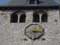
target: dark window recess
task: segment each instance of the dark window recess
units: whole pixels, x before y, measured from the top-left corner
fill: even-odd
[[[16,14],[12,14],[11,17],[10,22],[13,23],[17,23],[18,21],[18,15]]]
[[[47,13],[44,13],[43,15],[42,13],[41,22],[47,22],[48,21],[48,17]]]
[[[34,13],[33,16],[33,22],[39,22],[39,14],[38,13]]]
[[[19,22],[22,23],[24,23],[26,20],[26,15],[25,14],[21,14]]]

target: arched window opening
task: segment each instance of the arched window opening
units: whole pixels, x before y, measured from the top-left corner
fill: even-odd
[[[34,14],[33,12],[33,22],[39,22],[40,16],[39,18],[39,13],[35,12]]]
[[[17,23],[18,21],[18,15],[15,13],[14,12],[11,16],[10,22],[13,23]]]
[[[26,19],[26,16],[24,12],[23,14],[21,14],[19,21],[21,23],[25,23]]]
[[[41,22],[48,22],[48,17],[47,13],[43,13],[41,17]]]

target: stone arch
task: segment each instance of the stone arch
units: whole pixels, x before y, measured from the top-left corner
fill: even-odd
[[[20,23],[24,23],[26,20],[26,14],[23,12],[20,16],[19,21]]]
[[[39,16],[39,12],[38,11],[34,11],[33,14],[33,22],[39,22],[40,17]]]
[[[17,16],[16,12],[15,12],[11,14],[10,19],[11,17],[10,22],[13,23],[17,23],[18,21],[18,14]]]
[[[48,16],[47,12],[43,12],[41,18],[41,22],[48,22]]]

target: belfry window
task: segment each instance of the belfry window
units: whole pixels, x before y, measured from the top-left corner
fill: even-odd
[[[20,23],[24,23],[26,20],[26,16],[24,12],[23,14],[21,14],[19,21]]]
[[[35,12],[34,14],[33,12],[33,22],[39,22],[39,13]]]
[[[15,13],[13,13],[10,18],[11,18],[10,21],[12,23],[17,23],[18,21],[18,15]]]
[[[43,13],[41,17],[41,22],[47,22],[48,21],[48,17],[47,13]]]

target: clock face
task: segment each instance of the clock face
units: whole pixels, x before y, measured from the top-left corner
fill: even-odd
[[[44,29],[42,28],[43,27],[37,24],[30,24],[30,25],[26,27],[25,31],[25,35],[29,38],[33,40],[35,40],[41,38],[44,34]]]

